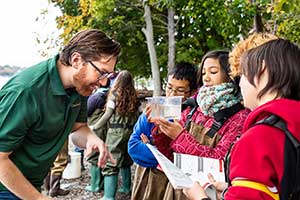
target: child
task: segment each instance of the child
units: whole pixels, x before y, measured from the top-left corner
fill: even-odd
[[[298,112],[300,108],[299,99],[300,101],[300,50],[298,46],[287,40],[281,39],[276,39],[248,51],[241,59],[242,75],[240,84],[245,106],[252,110],[245,123],[242,136],[232,149],[229,175],[230,181],[228,190],[225,195],[225,200],[238,199],[253,199],[257,200],[262,199],[294,199],[299,198],[299,169],[294,162],[298,159],[294,153],[290,151],[291,145],[288,138],[282,130],[273,126],[258,123],[275,116],[279,120],[285,125],[296,142],[299,144],[300,120]],[[190,198],[195,200],[206,198],[204,191],[198,184],[194,184],[193,188],[185,191]],[[298,188],[297,193],[292,193],[296,185]]]
[[[115,74],[113,75],[108,78],[106,86],[104,87],[99,88],[96,92],[89,96],[88,100],[87,101],[87,106],[88,122],[89,126],[93,126],[104,113],[105,109],[104,110],[105,106],[109,89],[112,86],[115,79],[117,75],[117,73],[113,73]],[[90,184],[86,186],[85,190],[92,192],[99,192],[101,188],[102,190],[103,188],[104,182],[104,178],[101,172],[103,170],[97,166],[98,159],[99,153],[97,152],[92,153],[87,159],[90,164],[90,175],[91,179],[90,180]],[[97,136],[104,141],[106,140],[107,131],[107,127],[106,125],[102,125],[100,129],[94,130],[94,131]],[[79,153],[80,151],[82,155],[81,158],[81,166],[84,167],[83,160],[83,150],[79,149]]]
[[[103,115],[93,126],[93,130],[95,131],[108,123],[108,129],[106,139],[106,143],[111,153],[116,160],[116,163],[108,162],[102,170],[102,173],[104,177],[104,195],[103,200],[114,200],[117,189],[118,177],[119,170],[121,172],[122,180],[122,185],[121,192],[130,193],[131,179],[131,171],[130,166],[132,165],[132,161],[127,152],[127,143],[132,131],[134,125],[138,117],[139,112],[138,109],[139,104],[138,104],[136,91],[134,87],[134,81],[130,72],[126,70],[120,72],[108,94],[105,113]]]
[[[175,152],[205,157],[220,159],[224,158],[231,145],[241,134],[243,124],[250,110],[244,108],[241,103],[241,98],[238,87],[233,80],[231,80],[229,75],[230,71],[228,60],[229,51],[216,50],[207,53],[202,60],[199,71],[199,78],[203,85],[199,90],[197,97],[197,102],[199,106],[196,110],[192,111],[188,109],[183,113],[179,122],[171,122],[164,119],[159,119],[155,121],[163,133],[167,135],[172,140],[170,146]],[[169,183],[164,199],[184,199],[186,198],[181,191],[174,191]]]
[[[200,75],[203,85],[199,90],[197,98],[197,102],[199,106],[192,116],[190,120],[187,117],[190,112],[190,110],[183,111],[181,118],[180,123],[172,122],[162,119],[158,119],[157,123],[160,127],[163,133],[172,139],[171,146],[175,152],[219,159],[223,159],[229,148],[232,142],[234,142],[241,133],[244,121],[249,112],[249,110],[243,108],[241,104],[241,97],[237,85],[230,79],[229,75],[230,71],[228,61],[228,51],[211,51],[204,56],[199,70]],[[206,141],[204,135],[211,130],[212,126],[216,120],[215,118],[216,114],[222,115],[222,110],[231,108],[236,107],[231,116],[224,123],[216,132],[215,137],[212,141]],[[196,132],[200,130],[202,132]]]
[[[154,124],[149,122],[144,112],[139,118],[134,128],[133,134],[132,134],[128,143],[128,148],[129,154],[138,165],[136,170],[133,188],[131,198],[133,200],[159,200],[163,197],[168,180],[164,173],[160,170],[156,168],[158,164],[154,156],[145,144],[142,139],[144,137],[148,138],[154,142],[154,144],[159,144],[158,149],[171,160],[172,158],[172,150],[168,145],[170,141],[169,137],[152,138],[152,134],[158,131]],[[166,96],[183,96],[184,100],[192,95],[197,89],[196,70],[195,66],[189,63],[183,63],[176,64],[168,74],[168,78],[166,88]]]

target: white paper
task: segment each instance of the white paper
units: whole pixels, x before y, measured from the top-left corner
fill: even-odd
[[[193,183],[192,179],[189,177],[181,170],[177,167],[167,158],[153,146],[149,144],[146,144],[147,146],[151,151],[157,160],[164,172],[168,178],[174,189],[179,189],[188,188],[192,187]]]
[[[208,173],[211,173],[216,181],[225,181],[224,162],[221,160],[210,158],[200,157],[186,154],[174,153],[174,162],[176,166],[180,169],[194,181],[198,181],[202,185],[208,182],[208,176],[207,178]]]

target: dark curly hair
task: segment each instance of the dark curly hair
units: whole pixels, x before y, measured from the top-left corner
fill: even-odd
[[[137,111],[138,107],[138,104],[137,93],[134,86],[134,82],[132,74],[128,71],[124,70],[120,72],[119,73],[111,89],[110,90],[109,95],[113,95],[115,96],[116,104],[116,112],[121,115],[124,115],[128,113]]]

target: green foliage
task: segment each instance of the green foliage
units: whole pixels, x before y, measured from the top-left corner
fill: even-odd
[[[79,0],[51,0],[51,2],[56,4],[61,9],[62,13],[64,13],[71,16],[77,16],[81,14],[80,8],[79,10],[78,8],[79,4]]]
[[[253,7],[245,1],[239,0],[228,1],[224,0],[213,0],[209,1],[203,0],[191,0],[185,8],[184,8],[182,16],[183,16],[181,27],[183,27],[182,37],[192,37],[196,38],[198,44],[195,48],[202,50],[202,52],[206,52],[213,49],[226,48],[231,48],[232,44],[238,41],[241,34],[244,35],[248,32],[251,27],[252,19],[254,15]]]
[[[66,43],[77,31],[88,28],[95,28],[103,31],[121,43],[122,47],[122,52],[118,63],[117,68],[130,70],[134,75],[148,77],[151,75],[151,71],[149,57],[144,35],[141,30],[145,25],[143,17],[144,11],[141,2],[137,0],[129,1],[131,0],[99,0],[95,1],[89,0],[81,0],[79,3],[77,8],[79,15],[72,16],[67,14],[66,10],[74,10],[74,4],[66,4],[59,0],[54,2],[62,11],[64,15],[57,19],[60,29],[61,27],[64,31],[61,36]],[[154,10],[153,13],[158,13],[157,17],[153,19],[155,31],[155,40],[158,42],[159,38],[165,41],[166,27],[161,26],[161,12],[158,10]],[[159,49],[163,43],[157,43],[157,48]]]
[[[297,19],[288,19],[282,22],[278,28],[278,35],[282,35],[281,36],[286,38],[296,43],[300,44],[300,22],[299,18]]]
[[[299,44],[300,42],[300,0],[282,0],[275,4],[274,7],[274,19],[277,30],[276,29],[277,34]]]
[[[247,0],[149,0],[147,2],[151,8],[154,33],[155,46],[161,73],[161,77],[165,77],[167,71],[168,47],[167,20],[167,9],[171,7],[175,9],[176,37],[176,62],[187,61],[196,64],[200,63],[202,55],[210,50],[217,49],[231,49],[233,45],[239,41],[241,37],[246,37],[253,26],[253,19],[258,13],[261,17],[267,31],[273,32],[290,39],[295,42],[300,42],[300,0],[257,0],[252,2]],[[63,15],[57,19],[58,26],[64,31],[61,37],[67,42],[73,34],[80,30],[88,28],[94,28],[101,29],[121,43],[122,47],[122,53],[118,63],[117,68],[130,70],[135,76],[149,77],[151,73],[150,61],[145,37],[141,30],[145,25],[144,18],[143,1],[137,0],[52,0],[53,3],[61,9]]]

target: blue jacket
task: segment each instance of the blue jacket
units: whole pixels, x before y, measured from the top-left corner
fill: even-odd
[[[134,127],[134,129],[128,142],[128,152],[134,162],[143,167],[148,167],[153,168],[157,167],[158,163],[156,159],[152,153],[148,148],[142,141],[140,137],[140,136],[143,132],[150,140],[152,140],[151,131],[154,126],[154,124],[153,123],[149,123],[145,114],[143,112],[139,117],[139,118]]]

